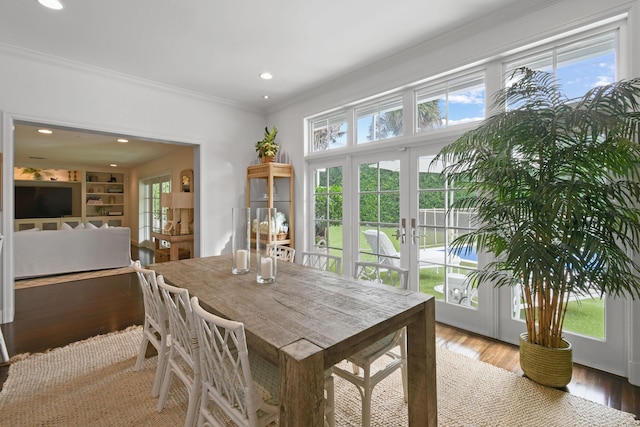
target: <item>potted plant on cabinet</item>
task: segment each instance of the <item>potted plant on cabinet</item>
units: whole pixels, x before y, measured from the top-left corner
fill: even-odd
[[[271,130],[265,127],[263,140],[257,141],[255,147],[259,157],[263,163],[274,162],[280,147],[275,141],[277,135],[278,129],[275,125]]]
[[[594,88],[578,99],[567,99],[549,73],[520,68],[511,76],[515,83],[497,93],[494,103],[499,112],[440,151],[435,160],[444,162],[443,174],[451,185],[466,183],[466,192],[453,203],[452,209],[471,209],[478,215],[478,229],[454,239],[452,246],[455,251],[474,244],[494,257],[486,266],[470,275],[473,284],[491,283],[497,286],[519,287],[527,332],[520,337],[520,364],[525,375],[539,383],[561,388],[570,382],[572,373],[571,345],[563,338],[563,325],[571,296],[640,296],[639,266],[629,254],[640,251],[640,144],[640,78]],[[542,351],[545,355],[531,355],[530,350]]]

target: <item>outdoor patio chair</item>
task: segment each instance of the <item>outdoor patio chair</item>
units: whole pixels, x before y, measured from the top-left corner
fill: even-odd
[[[371,249],[372,253],[379,254],[379,264],[393,265],[400,268],[400,252],[397,251],[389,237],[384,232],[373,229],[363,231],[365,238]],[[456,266],[460,264],[461,258],[454,254],[447,254],[443,249],[429,248],[424,248],[419,251],[420,268],[437,268],[441,267],[446,263],[451,266]]]

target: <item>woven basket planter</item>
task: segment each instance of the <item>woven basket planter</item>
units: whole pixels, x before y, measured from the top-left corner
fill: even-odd
[[[550,348],[531,343],[527,339],[527,333],[520,334],[520,364],[525,376],[534,381],[542,385],[559,388],[565,387],[571,381],[572,375],[572,348],[570,343],[564,340],[562,342],[563,347],[559,348]]]

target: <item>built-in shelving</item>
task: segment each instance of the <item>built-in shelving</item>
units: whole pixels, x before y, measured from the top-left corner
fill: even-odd
[[[112,226],[127,226],[128,203],[127,186],[128,175],[123,172],[115,172],[107,170],[98,171],[43,169],[16,167],[14,171],[15,186],[46,187],[68,187],[73,189],[73,209],[67,214],[52,218],[21,218],[14,221],[14,229],[18,231],[33,228],[39,228],[43,230],[53,230],[60,229],[65,223],[73,227],[85,222],[98,226],[106,223]]]

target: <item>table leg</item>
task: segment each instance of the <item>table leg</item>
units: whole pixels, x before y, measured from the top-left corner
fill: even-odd
[[[324,363],[322,349],[314,344],[304,340],[300,340],[281,349],[279,358],[280,368],[280,415],[279,426],[284,427],[322,427],[324,423]]]
[[[424,309],[415,321],[407,325],[407,349],[408,379],[408,408],[409,426],[432,427],[437,427],[437,394],[436,371],[435,322],[435,299],[431,298],[424,303]]]

